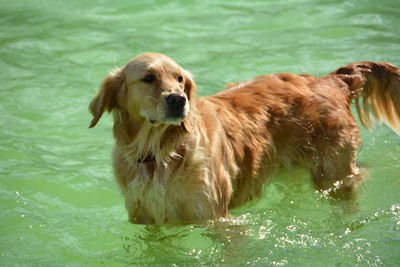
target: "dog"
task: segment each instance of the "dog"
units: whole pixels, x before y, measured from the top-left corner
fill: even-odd
[[[214,95],[200,98],[195,97],[196,86],[191,74],[166,55],[155,53],[143,53],[134,58],[124,66],[111,72],[103,81],[98,92],[89,105],[93,118],[89,127],[94,127],[104,112],[112,112],[114,121],[113,130],[115,145],[113,151],[113,167],[116,179],[124,197],[130,222],[139,224],[194,223],[210,219],[229,218],[229,208],[237,207],[260,196],[263,187],[271,178],[278,167],[298,165],[309,169],[316,188],[334,197],[343,198],[353,194],[365,178],[365,173],[356,163],[357,151],[361,144],[360,131],[349,105],[354,101],[362,124],[367,128],[382,120],[398,133],[400,132],[400,69],[389,63],[358,62],[350,64],[322,77],[284,73],[256,77],[249,81],[229,84],[226,89]]]

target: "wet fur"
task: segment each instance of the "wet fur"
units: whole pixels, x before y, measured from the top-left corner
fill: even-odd
[[[185,74],[184,91],[190,103],[190,111],[180,125],[164,123],[154,125],[138,113],[137,107],[128,104],[128,97],[138,97],[125,84],[126,71],[135,72],[135,68],[122,68],[111,73],[103,82],[100,90],[89,106],[94,118],[90,127],[94,127],[105,110],[114,114],[114,138],[113,165],[116,178],[124,196],[129,219],[133,223],[188,223],[229,216],[228,210],[260,196],[263,186],[280,166],[300,165],[309,169],[316,188],[337,197],[349,197],[364,179],[364,174],[356,164],[356,155],[361,142],[358,127],[350,109],[350,103],[354,100],[362,122],[369,129],[374,122],[385,120],[395,131],[400,132],[400,70],[388,63],[359,62],[348,65],[326,76],[318,78],[313,76],[284,73],[257,77],[250,81],[229,84],[226,89],[212,96],[199,98],[194,97],[195,85],[189,73],[170,62],[170,58],[160,54],[143,54],[139,60],[158,61],[166,74],[165,79],[169,79],[168,73],[179,71]],[[139,163],[139,160],[149,155],[154,155],[157,162],[150,164]],[[160,90],[167,90],[164,85]]]

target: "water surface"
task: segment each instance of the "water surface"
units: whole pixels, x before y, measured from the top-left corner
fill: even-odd
[[[235,220],[183,226],[146,226],[129,224],[118,189],[113,179],[110,159],[112,143],[110,116],[105,116],[95,129],[87,130],[91,118],[87,106],[108,71],[125,63],[139,52],[154,51],[166,53],[194,74],[198,87],[197,95],[209,95],[223,88],[228,81],[246,80],[260,74],[279,72],[308,73],[322,75],[354,60],[389,61],[400,66],[400,3],[396,1],[329,1],[304,0],[272,1],[160,1],[40,1],[0,1],[0,239],[0,266],[123,266],[127,265],[204,266],[274,265],[285,266],[379,266],[400,266],[400,137],[383,125],[370,132],[362,130],[363,145],[358,159],[371,169],[370,179],[363,185],[356,204],[333,203],[314,191],[307,173],[303,170],[281,171],[266,189],[263,199],[232,211]]]

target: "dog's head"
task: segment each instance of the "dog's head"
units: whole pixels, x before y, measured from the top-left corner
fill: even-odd
[[[156,127],[161,124],[174,125],[182,125],[183,128],[188,131],[185,120],[189,113],[191,101],[195,90],[195,84],[189,72],[183,69],[172,59],[162,54],[154,53],[144,53],[134,58],[125,66],[110,73],[104,80],[99,91],[90,104],[89,108],[93,115],[93,119],[89,127],[91,128],[95,126],[105,110],[110,112],[116,109],[127,112],[132,119],[139,122],[146,120]]]

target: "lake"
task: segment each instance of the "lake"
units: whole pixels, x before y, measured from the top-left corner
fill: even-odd
[[[261,74],[287,72],[323,75],[353,61],[388,61],[400,66],[400,1],[346,0],[231,1],[191,0],[183,1],[148,1],[142,0],[96,1],[0,0],[0,257],[0,265],[11,266],[323,266],[400,266],[400,137],[385,125],[378,125],[372,132],[362,128],[363,145],[359,154],[359,161],[370,169],[370,176],[361,188],[355,203],[344,203],[330,200],[315,191],[308,173],[301,169],[280,171],[266,188],[262,199],[231,211],[234,219],[181,226],[167,225],[149,226],[128,224],[122,197],[113,178],[111,165],[112,133],[112,116],[105,116],[94,129],[87,129],[91,119],[87,106],[108,71],[124,64],[137,54],[150,51],[165,53],[192,72],[197,83],[197,96],[210,95],[224,88],[227,82],[246,80]]]

